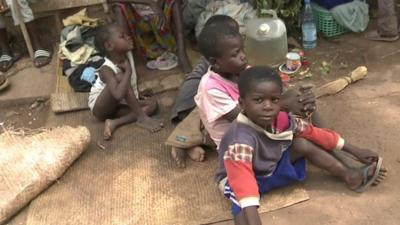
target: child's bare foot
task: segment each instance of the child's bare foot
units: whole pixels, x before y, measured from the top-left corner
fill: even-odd
[[[144,118],[138,118],[137,122],[136,123],[138,126],[143,128],[146,129],[152,133],[159,131],[160,131],[163,126],[163,125],[162,121],[158,120],[159,119],[154,119],[147,116],[142,117]]]
[[[172,147],[171,150],[171,155],[173,159],[178,167],[179,168],[185,168],[185,154],[186,154],[184,149],[180,148]]]
[[[382,158],[379,158],[378,161],[362,168],[354,171],[354,172],[348,181],[348,185],[350,189],[355,191],[358,192],[362,192],[366,190],[369,186],[373,185],[377,185],[385,179],[387,175],[387,169],[383,167],[382,166]]]
[[[110,140],[112,136],[113,131],[115,130],[115,126],[113,122],[114,121],[110,119],[108,119],[106,120],[105,121],[103,136],[103,139],[106,140]]]
[[[199,162],[204,161],[205,157],[205,151],[202,147],[198,146],[195,147],[189,148],[187,152],[190,158],[194,161],[195,161]]]

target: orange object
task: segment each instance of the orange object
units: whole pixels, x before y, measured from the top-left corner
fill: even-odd
[[[285,85],[287,85],[288,82],[290,82],[290,78],[289,75],[286,74],[282,72],[279,72],[280,77],[282,81],[284,84]]]

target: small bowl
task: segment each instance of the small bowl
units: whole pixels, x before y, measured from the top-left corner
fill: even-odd
[[[282,63],[279,67],[279,71],[283,73],[289,74],[293,74],[297,72],[301,67],[302,66],[299,66],[295,69],[297,70],[292,71],[287,68],[285,62],[283,65]]]

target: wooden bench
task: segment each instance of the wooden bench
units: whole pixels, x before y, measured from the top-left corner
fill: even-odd
[[[56,25],[59,32],[62,30],[62,22],[59,14],[60,10],[78,7],[81,7],[95,5],[102,5],[105,13],[108,13],[108,7],[107,0],[41,0],[36,3],[32,3],[30,6],[32,9],[35,18],[40,16],[49,15],[53,15],[55,18]],[[34,58],[34,54],[32,45],[30,37],[22,18],[17,0],[13,0],[13,4],[16,9],[16,15],[20,22],[20,28],[24,38],[29,54],[32,59]]]

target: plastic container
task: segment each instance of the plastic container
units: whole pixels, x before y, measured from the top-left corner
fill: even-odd
[[[272,10],[262,10],[261,13],[263,15],[267,14],[273,17],[268,17],[256,18],[249,20],[246,25],[245,49],[247,56],[248,60],[251,65],[261,65],[276,66],[281,63],[285,61],[285,58],[288,51],[287,40],[287,34],[285,25],[283,21],[278,18],[276,12]]]
[[[328,10],[314,3],[311,3],[311,4],[315,18],[316,23],[318,31],[324,35],[322,36],[328,37],[332,37],[348,32],[348,29],[338,24],[333,17],[331,12]]]
[[[314,18],[313,11],[310,4],[310,0],[304,0],[305,3],[302,14],[302,21],[301,19],[302,25],[302,38],[303,48],[306,49],[311,49],[316,47],[317,43],[317,31],[316,24]]]

